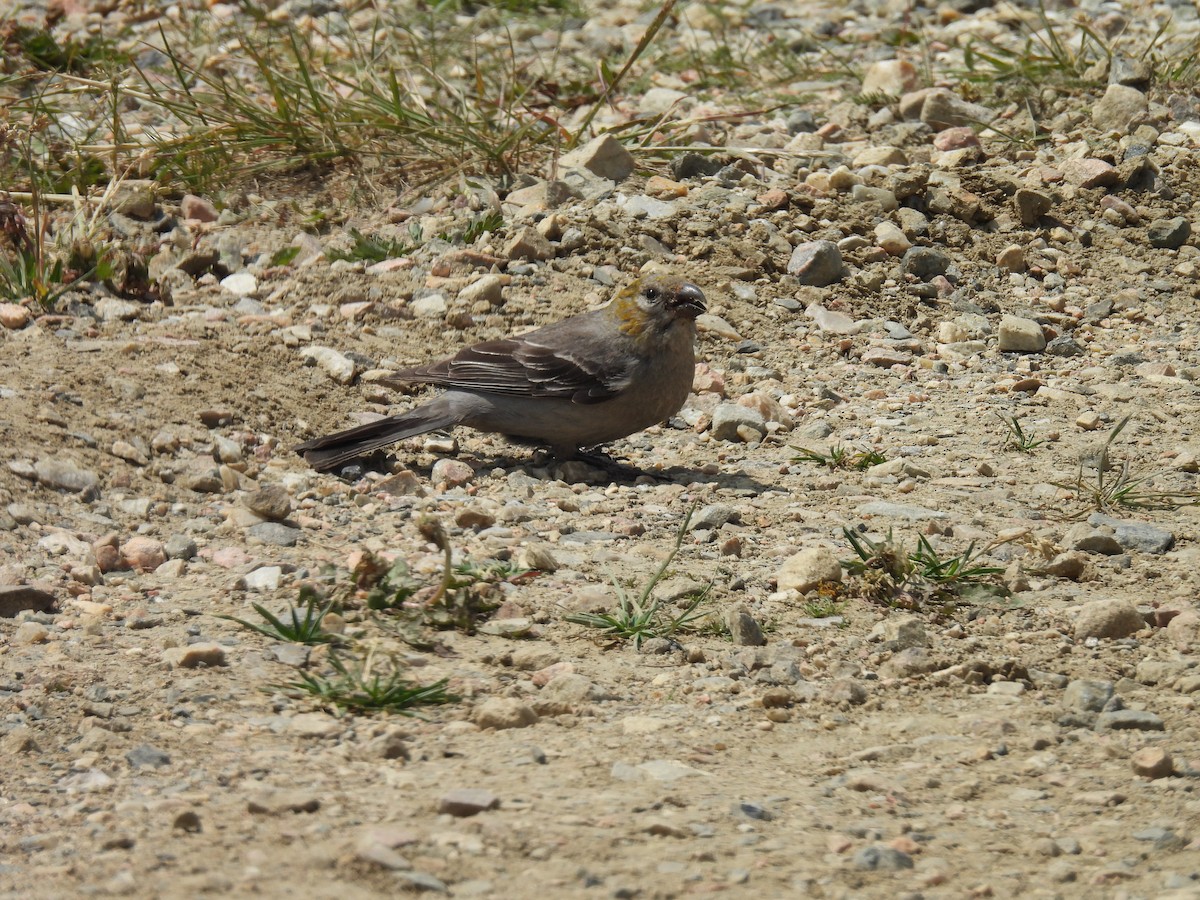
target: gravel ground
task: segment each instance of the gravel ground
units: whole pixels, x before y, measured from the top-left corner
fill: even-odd
[[[1010,103],[951,79],[929,86],[886,38],[917,18],[940,72],[962,57],[962,35],[1012,36],[1017,8],[955,3],[937,10],[810,5],[729,6],[721,14],[746,35],[836,34],[857,44],[855,78],[785,85],[805,105],[729,119],[734,100],[669,74],[605,111],[598,126],[658,113],[691,120],[692,153],[634,155],[603,138],[512,184],[484,182],[357,206],[347,178],[262,185],[237,197],[165,195],[134,179],[119,187],[109,224],[122,241],[145,248],[160,295],[129,298],[99,285],[67,294],[54,312],[0,304],[0,750],[0,886],[5,897],[145,896],[373,897],[418,890],[460,897],[668,897],[711,892],[750,897],[1200,897],[1200,483],[1200,326],[1197,322],[1200,100],[1133,55],[1116,54],[1082,89],[1041,89]],[[414,402],[379,386],[381,374],[593,307],[647,267],[679,272],[706,290],[694,394],[676,418],[606,449],[642,474],[616,475],[467,431],[404,442],[387,458],[336,476],[313,473],[288,448],[305,439]],[[261,621],[252,604],[282,613],[306,584],[339,601],[326,624],[418,685],[444,680],[457,701],[408,716],[346,712],[287,685],[329,672],[330,649],[274,641],[219,615]],[[439,521],[455,559],[537,570],[464,588],[484,610],[472,628],[437,628],[419,615],[369,610],[367,562],[405,560],[417,582],[436,584],[442,561],[427,520]],[[880,592],[877,572],[854,575],[847,532],[995,566],[986,589]],[[692,519],[654,595],[677,613],[705,586],[705,627],[641,643],[615,641],[566,617],[615,607],[615,580],[639,590],[671,554],[688,510]],[[1095,32],[1142,47],[1170,11],[1173,40],[1197,40],[1195,8],[1085,3],[1076,12]],[[563,39],[583,48],[632,47],[647,21],[614,6],[577,21]],[[374,264],[324,256],[350,246],[349,232],[427,236],[410,254]],[[343,225],[314,235],[299,224],[295,195],[355,208]],[[717,41],[712,8],[690,4],[663,41]],[[80,4],[57,28],[128,25],[134,13]],[[467,246],[433,238],[489,210],[504,223]],[[800,452],[879,452],[879,465],[830,469]],[[1013,446],[1014,419],[1032,446]]]

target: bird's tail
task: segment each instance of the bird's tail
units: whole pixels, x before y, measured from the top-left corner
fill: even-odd
[[[293,448],[317,471],[328,471],[334,469],[356,458],[403,439],[459,424],[462,416],[453,409],[445,394],[428,403],[402,414],[389,417],[307,441]]]

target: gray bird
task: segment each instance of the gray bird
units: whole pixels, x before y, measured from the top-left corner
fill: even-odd
[[[295,448],[311,466],[322,471],[335,469],[355,458],[405,438],[459,425],[548,446],[558,458],[572,458],[580,449],[622,438],[667,419],[681,408],[690,392],[694,373],[695,318],[706,310],[704,294],[697,286],[675,276],[646,275],[620,290],[606,307],[565,319],[522,335],[477,343],[442,361],[396,373],[385,384],[426,383],[446,388],[437,398],[406,412],[305,442]]]

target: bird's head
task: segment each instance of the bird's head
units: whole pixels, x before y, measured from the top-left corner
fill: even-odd
[[[677,276],[652,274],[635,280],[618,292],[613,302],[613,307],[621,322],[621,330],[632,336],[639,336],[647,327],[665,328],[679,319],[690,323],[706,311],[705,297],[699,287]]]

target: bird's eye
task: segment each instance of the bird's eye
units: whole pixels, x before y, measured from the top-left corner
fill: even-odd
[[[648,287],[645,291],[645,295],[648,300],[654,301],[658,299],[659,295],[659,290],[654,287]]]

